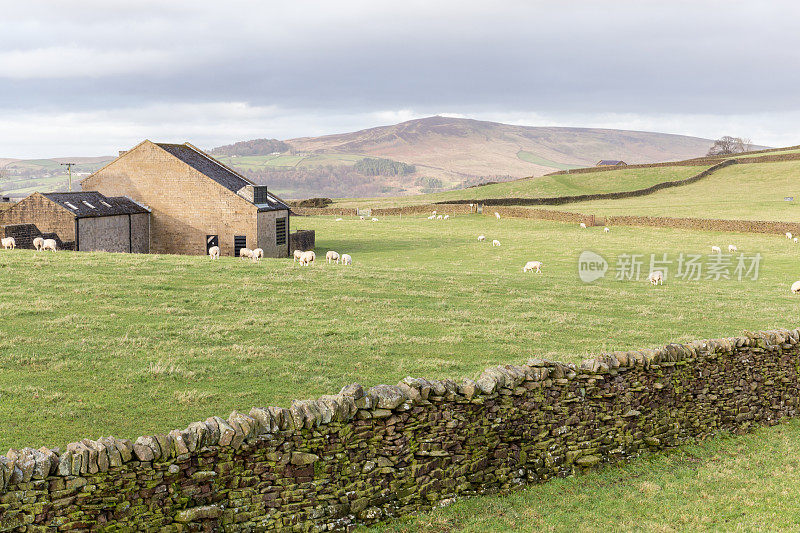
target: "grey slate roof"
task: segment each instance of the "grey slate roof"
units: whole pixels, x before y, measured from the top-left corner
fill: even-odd
[[[251,181],[236,173],[211,157],[186,144],[156,143],[159,147],[234,193],[238,193],[242,188],[248,185],[255,185]],[[272,195],[268,195],[268,203],[256,205],[259,211],[284,210],[290,209],[287,205]]]
[[[147,213],[151,211],[127,197],[108,197],[98,192],[89,191],[82,192],[42,193],[43,196],[63,207],[78,218],[84,218]]]
[[[175,144],[159,143],[157,145],[182,161],[223,186],[234,192],[238,191],[246,185],[251,185],[252,182],[233,172],[212,158],[184,144]]]
[[[597,163],[597,166],[615,166],[625,162],[624,161],[618,160],[602,160]]]

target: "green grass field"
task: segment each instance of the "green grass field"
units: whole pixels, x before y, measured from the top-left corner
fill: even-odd
[[[188,422],[257,405],[287,405],[290,401],[338,391],[345,383],[394,383],[406,376],[472,378],[488,366],[541,356],[573,362],[604,350],[655,347],[669,342],[736,334],[743,330],[796,326],[800,299],[789,294],[788,286],[800,276],[799,249],[780,236],[723,234],[620,226],[609,234],[553,222],[493,218],[475,215],[439,221],[407,217],[386,217],[377,222],[294,217],[293,228],[316,229],[318,254],[330,249],[353,255],[353,267],[321,264],[303,269],[287,259],[264,260],[257,265],[228,257],[214,263],[203,257],[58,252],[0,251],[0,420],[4,421],[0,446],[61,445],[80,438],[107,435],[134,437],[186,426]],[[708,253],[710,244],[736,243],[741,252],[763,254],[759,281],[672,281],[658,287],[608,278],[586,286],[577,277],[577,255],[587,248],[603,254],[613,266],[620,253]],[[522,274],[521,266],[532,258],[544,261],[544,274]],[[487,243],[477,243],[478,234],[486,234]],[[497,237],[502,247],[488,244]]]
[[[800,463],[796,451],[800,436],[800,420],[792,420],[788,424],[758,430],[751,434],[734,437],[719,437],[696,444],[686,445],[665,454],[654,455],[585,475],[555,480],[502,496],[486,496],[464,500],[436,511],[374,528],[376,532],[389,533],[504,532],[556,531],[573,532],[645,531],[650,532],[717,531],[796,531],[800,516],[796,502],[800,496]]]
[[[634,215],[789,221],[800,222],[800,161],[779,162],[735,165],[719,170],[707,178],[689,185],[662,190],[647,196],[616,200],[598,200],[549,207],[553,209],[603,215]],[[795,197],[794,201],[785,201],[784,197]]]
[[[707,166],[676,166],[674,167],[657,167],[637,169],[623,169],[592,173],[551,175],[512,181],[446,192],[412,196],[365,199],[348,199],[334,200],[333,207],[391,207],[407,205],[415,205],[456,200],[513,197],[530,198],[626,191],[648,187],[665,181],[687,178],[705,170]]]
[[[517,153],[518,158],[524,161],[543,166],[564,170],[569,169],[582,168],[582,165],[576,165],[556,162],[542,157],[534,153],[522,150]]]

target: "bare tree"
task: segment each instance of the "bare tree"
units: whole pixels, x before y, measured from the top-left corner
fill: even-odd
[[[717,140],[716,140],[708,152],[706,156],[715,156],[742,153],[750,150],[752,145],[750,139],[728,136],[724,136]]]

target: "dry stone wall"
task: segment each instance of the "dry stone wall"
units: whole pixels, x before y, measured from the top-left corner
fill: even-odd
[[[394,386],[379,385],[366,390],[356,383],[316,400],[293,402],[289,409],[270,407],[194,422],[184,429],[128,440],[111,437],[70,443],[65,450],[34,449],[12,450],[0,458],[0,531],[100,530],[127,531],[333,531],[427,509],[446,500],[512,488],[586,470],[723,431],[741,432],[797,415],[800,398],[800,330],[775,330],[730,338],[669,345],[661,349],[608,353],[577,365],[534,359],[520,366],[506,365],[487,370],[478,379],[461,381],[408,378]]]

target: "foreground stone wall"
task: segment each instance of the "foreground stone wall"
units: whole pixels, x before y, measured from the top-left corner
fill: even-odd
[[[724,339],[669,345],[661,349],[609,353],[576,365],[533,359],[520,366],[507,365],[487,370],[477,380],[441,381],[407,378],[395,386],[380,385],[364,391],[357,383],[318,400],[293,402],[290,408],[254,408],[247,414],[233,412],[227,420],[216,416],[165,435],[144,436],[132,441],[110,437],[71,443],[64,451],[24,449],[0,457],[0,531],[77,530],[172,531],[253,530],[329,531],[427,509],[444,500],[541,482],[722,431],[743,432],[755,426],[776,424],[780,419],[797,415],[800,396],[800,330],[777,330]]]

